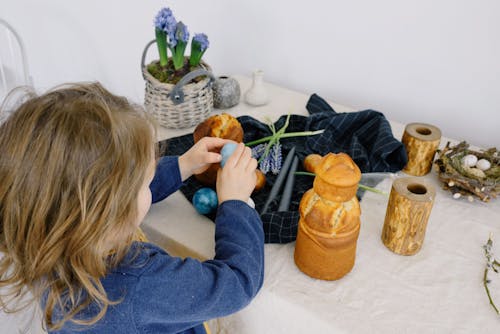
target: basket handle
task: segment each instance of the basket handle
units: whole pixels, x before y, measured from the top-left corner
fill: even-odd
[[[211,72],[204,69],[198,69],[188,73],[184,76],[181,79],[173,88],[169,96],[173,103],[176,105],[184,102],[184,93],[182,87],[189,82],[195,78],[201,76],[208,76],[210,80],[209,84],[215,81],[215,76]],[[148,50],[152,44],[156,43],[155,39],[147,43],[143,51],[141,59],[141,72],[143,72],[145,65],[145,60]],[[144,78],[144,72],[143,75]]]
[[[147,52],[149,48],[152,44],[156,43],[156,40],[154,39],[149,42],[148,42],[143,51],[141,59],[141,73],[145,67],[145,61],[147,53]],[[143,76],[144,78],[144,75]]]
[[[198,76],[208,76],[210,80],[209,84],[215,80],[214,76],[211,72],[204,69],[198,69],[188,73],[184,76],[181,79],[173,88],[170,94],[170,98],[175,105],[179,104],[184,102],[184,93],[182,87]]]

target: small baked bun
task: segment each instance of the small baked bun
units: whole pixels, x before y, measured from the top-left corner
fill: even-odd
[[[242,142],[243,138],[243,129],[241,125],[236,118],[228,114],[225,113],[216,115],[210,117],[198,125],[195,129],[193,135],[194,141],[195,143],[204,137],[215,137],[227,139],[230,139],[236,142]]]
[[[357,189],[359,180],[361,179],[361,171],[349,155],[342,153],[336,154],[330,153],[323,157],[320,163],[316,166],[315,171],[316,176],[313,185],[314,190],[317,194],[325,199],[336,202],[344,202],[348,201],[355,196]]]
[[[316,167],[320,162],[322,158],[322,156],[318,154],[310,154],[306,156],[303,163],[304,167],[305,170],[312,173],[315,173],[315,169]]]
[[[254,192],[256,192],[260,190],[265,186],[266,182],[266,178],[264,174],[258,169],[255,170],[255,171],[257,178],[256,185],[254,189]]]
[[[232,140],[236,142],[243,142],[243,128],[236,118],[228,114],[224,113],[216,115],[210,117],[198,125],[193,132],[193,138],[195,143],[204,137],[215,137]],[[207,170],[200,174],[193,175],[195,178],[203,184],[209,186],[215,186],[217,177],[217,172],[220,166],[219,162],[210,166]]]

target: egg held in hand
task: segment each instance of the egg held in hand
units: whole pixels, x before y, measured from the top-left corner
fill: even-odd
[[[220,164],[222,168],[224,167],[227,160],[233,153],[237,147],[237,143],[227,143],[222,148],[220,153],[222,157],[221,160]],[[255,208],[255,203],[250,197],[247,202],[247,203],[250,207]]]
[[[223,168],[228,158],[230,157],[237,147],[237,143],[228,143],[224,145],[220,152],[221,156],[222,156],[220,164],[222,168]]]
[[[218,201],[216,192],[212,188],[204,187],[195,192],[192,201],[193,205],[197,212],[201,214],[208,214],[212,212],[216,209],[218,205]]]
[[[228,114],[223,113],[219,115],[214,115],[208,118],[197,126],[193,133],[194,144],[202,138],[207,136],[210,137],[216,137],[231,140],[235,142],[242,142],[243,138],[243,128],[236,118]],[[204,185],[215,188],[216,184],[217,174],[220,164],[218,163],[210,164],[210,167],[202,173],[193,175],[195,178]],[[219,153],[220,149],[214,149],[213,152]]]
[[[227,160],[232,154],[237,147],[237,143],[227,143],[222,148],[220,153],[222,157],[221,160],[220,164],[222,168],[223,168]],[[255,172],[257,179],[256,185],[254,189],[254,193],[260,190],[264,187],[266,182],[266,178],[265,176],[260,170],[256,169]],[[253,207],[255,206],[249,205]]]

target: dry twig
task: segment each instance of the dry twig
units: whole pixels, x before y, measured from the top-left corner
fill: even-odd
[[[439,178],[443,183],[443,188],[449,190],[453,193],[455,198],[462,196],[472,198],[471,195],[476,196],[482,201],[487,202],[492,198],[496,198],[500,191],[500,155],[496,148],[492,148],[485,151],[477,151],[469,149],[469,145],[464,141],[451,148],[449,141],[444,149],[438,151],[438,157],[434,163],[438,167]],[[484,172],[484,177],[476,175],[462,165],[462,158],[469,154],[473,154],[479,159],[486,159],[490,161],[491,167]]]

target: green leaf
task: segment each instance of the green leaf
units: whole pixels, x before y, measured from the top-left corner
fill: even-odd
[[[311,131],[295,132],[285,133],[281,135],[280,139],[284,138],[295,137],[308,136],[320,134],[324,132],[323,128],[322,130]],[[265,142],[267,142],[273,138],[273,136],[270,136],[248,142],[244,145],[249,146],[251,146],[259,144]]]
[[[389,196],[389,194],[385,192],[378,189],[363,185],[363,184],[358,183],[358,188],[364,189],[364,190],[387,196]],[[297,171],[293,174],[297,175],[314,176],[315,176],[315,173],[299,171]]]
[[[178,40],[177,44],[172,51],[173,51],[173,55],[172,58],[175,70],[177,70],[181,69],[184,65],[184,54],[186,47],[187,43]]]
[[[168,62],[167,48],[166,33],[162,30],[161,30],[157,28],[155,30],[156,42],[159,54],[160,60],[160,65],[162,66],[166,66]]]
[[[199,43],[192,41],[191,44],[191,51],[190,55],[189,62],[192,67],[198,66],[200,64],[201,60],[202,57],[206,50],[202,51],[201,52],[201,47]]]

